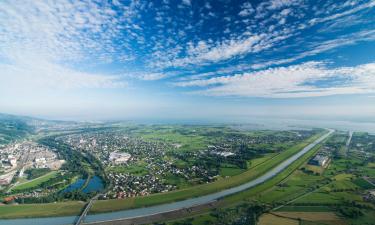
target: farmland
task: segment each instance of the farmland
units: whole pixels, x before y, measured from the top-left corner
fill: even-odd
[[[374,217],[375,207],[367,198],[369,189],[375,188],[368,180],[374,177],[372,167],[372,158],[373,150],[364,151],[365,146],[364,141],[370,141],[366,134],[358,134],[354,133],[352,146],[348,152],[344,151],[346,134],[337,132],[323,144],[291,166],[287,170],[263,184],[249,190],[228,197],[223,200],[221,205],[228,209],[236,205],[248,202],[265,205],[267,213],[260,216],[258,224],[270,225],[289,224],[372,224]],[[315,154],[321,154],[322,151],[330,152],[332,160],[326,168],[320,168],[308,164],[308,159]],[[192,225],[196,223],[196,218],[206,218],[205,224],[215,224],[213,219],[208,219],[212,212],[208,212],[189,219]],[[319,169],[319,173],[311,168],[315,168]],[[175,221],[170,224],[178,224]],[[364,154],[358,151],[366,152]]]

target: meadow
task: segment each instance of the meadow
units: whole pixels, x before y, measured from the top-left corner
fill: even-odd
[[[48,181],[49,180],[58,176],[59,175],[58,171],[52,171],[44,175],[29,181],[27,181],[23,183],[21,183],[12,188],[12,190],[16,191],[20,191],[28,189],[36,188],[37,187],[44,182]]]

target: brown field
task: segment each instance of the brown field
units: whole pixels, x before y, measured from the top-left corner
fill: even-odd
[[[259,220],[258,224],[261,225],[299,225],[299,224],[298,220],[294,219],[291,219],[279,217],[271,214],[265,213],[259,219]]]
[[[320,222],[323,224],[342,225],[347,224],[334,213],[332,212],[276,212],[273,214],[292,219],[297,219],[299,218],[306,221],[313,221]]]
[[[311,165],[307,165],[305,166],[306,168],[307,169],[314,172],[315,173],[322,174],[324,170],[324,168],[320,166]]]

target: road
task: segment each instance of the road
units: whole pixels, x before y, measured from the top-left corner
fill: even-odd
[[[350,144],[352,139],[353,133],[353,131],[349,131],[349,135],[348,139],[346,143],[346,154],[345,152],[346,156],[348,156],[350,148]]]
[[[263,175],[253,180],[241,185],[215,193],[199,197],[171,203],[148,207],[132,209],[114,212],[90,215],[86,216],[85,222],[92,223],[96,223],[102,221],[117,221],[122,219],[126,219],[149,216],[178,210],[206,204],[213,202],[218,199],[243,191],[260,184],[272,178],[281,172],[302,156],[324,140],[335,131],[330,129],[329,132],[323,135],[312,143],[306,146],[299,152],[283,162]],[[72,217],[39,218],[7,220],[0,220],[0,225],[50,225],[73,224],[77,217],[70,216]]]

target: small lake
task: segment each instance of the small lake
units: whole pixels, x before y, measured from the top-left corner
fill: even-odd
[[[97,192],[103,190],[104,186],[103,182],[101,178],[97,176],[93,176],[88,183],[88,184],[83,190],[82,189],[83,193]]]
[[[97,176],[95,176],[91,178],[87,185],[82,191],[84,193],[97,192],[103,189],[105,187],[101,178]],[[86,179],[78,179],[77,181],[70,185],[65,189],[62,191],[63,193],[76,191],[81,189],[85,183]]]

